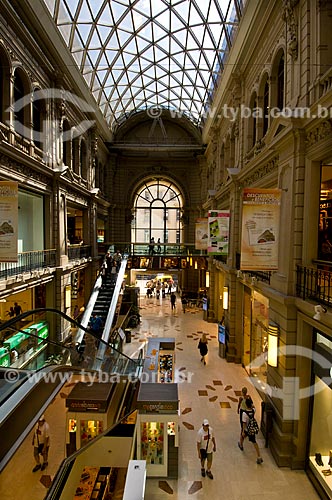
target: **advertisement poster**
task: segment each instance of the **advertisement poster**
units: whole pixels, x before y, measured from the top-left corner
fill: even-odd
[[[204,218],[199,218],[196,220],[195,229],[195,249],[198,250],[207,250],[208,246],[208,218],[206,217]]]
[[[17,248],[18,236],[17,232],[18,222],[18,183],[10,181],[1,181],[0,184],[0,262],[17,262],[18,258],[18,252]]]
[[[258,189],[244,188],[243,193],[242,222],[241,255],[240,270],[259,270],[266,271],[278,269],[279,226],[281,194],[281,190],[277,189]]]
[[[230,210],[225,210],[221,211],[211,210],[208,214],[208,253],[213,254],[224,255],[228,255],[229,235],[229,224]]]

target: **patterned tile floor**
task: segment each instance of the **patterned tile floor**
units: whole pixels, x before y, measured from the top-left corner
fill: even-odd
[[[136,331],[133,343],[125,345],[125,352],[130,354],[137,349],[137,340],[148,339],[152,336],[161,337],[176,337],[176,377],[186,375],[187,380],[179,385],[180,408],[179,463],[179,480],[166,480],[169,490],[165,491],[165,479],[147,478],[145,499],[150,500],[221,499],[230,500],[274,500],[284,498],[288,500],[315,500],[319,497],[304,471],[295,471],[277,466],[268,448],[264,448],[264,439],[261,432],[258,436],[258,441],[264,461],[263,465],[257,465],[255,450],[250,443],[244,443],[244,452],[240,451],[237,445],[239,434],[239,418],[237,412],[237,402],[242,386],[247,385],[257,408],[257,418],[259,422],[261,401],[259,396],[248,379],[246,371],[239,365],[228,363],[218,356],[217,325],[204,321],[202,311],[198,309],[189,309],[183,314],[179,298],[175,314],[171,312],[169,299],[149,299],[141,297],[141,306],[142,322]],[[218,451],[214,454],[212,468],[214,479],[202,478],[200,474],[200,463],[197,456],[196,445],[196,434],[204,418],[208,418],[215,432]],[[206,367],[201,363],[199,352],[197,348],[198,340],[203,332],[208,333],[209,345]],[[144,349],[145,343],[141,342],[139,347]]]
[[[132,335],[132,342],[125,345],[125,352],[131,356],[136,356],[139,349],[145,349],[146,342],[152,337],[176,337],[176,379],[179,383],[180,411],[179,460],[179,480],[147,478],[145,500],[223,499],[228,500],[279,500],[283,498],[290,500],[315,500],[319,498],[304,471],[296,471],[277,467],[268,449],[264,448],[264,437],[259,433],[258,440],[264,463],[257,466],[254,448],[247,442],[243,453],[237,446],[239,435],[239,419],[237,413],[237,398],[243,385],[251,386],[246,373],[241,366],[228,363],[218,356],[217,325],[204,321],[202,311],[194,308],[183,314],[179,298],[175,312],[171,312],[169,299],[148,299],[142,296],[140,300],[142,322]],[[62,391],[53,401],[45,413],[51,428],[51,444],[48,468],[43,472],[31,473],[34,464],[30,433],[0,476],[0,500],[43,500],[48,486],[64,456],[65,430],[62,424],[65,411],[64,394],[71,390],[65,386]],[[212,468],[214,479],[202,478],[196,448],[196,434],[204,418],[208,418],[216,434],[217,451],[214,455]],[[209,347],[206,367],[201,363],[197,343],[202,332],[208,333]],[[261,400],[252,387],[250,393],[259,411]]]

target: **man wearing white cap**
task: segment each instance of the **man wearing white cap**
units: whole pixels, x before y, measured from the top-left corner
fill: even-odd
[[[197,434],[197,446],[198,456],[201,462],[201,474],[204,478],[207,475],[211,479],[213,479],[213,475],[211,471],[213,452],[216,452],[216,443],[214,435],[213,430],[209,425],[208,419],[204,419],[202,426],[199,430]],[[205,472],[205,461],[207,458],[207,468]]]
[[[43,414],[39,419],[34,432],[32,444],[34,447],[34,456],[36,463],[35,467],[33,468],[33,472],[37,472],[40,468],[42,471],[47,467],[48,463],[48,454],[50,442],[49,426],[45,420],[45,416]],[[43,458],[43,464],[40,463],[40,454]]]

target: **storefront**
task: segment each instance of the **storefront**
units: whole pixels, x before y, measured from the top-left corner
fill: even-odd
[[[178,413],[179,409],[178,386],[174,381],[175,367],[175,338],[156,338],[149,340],[147,348],[146,357],[141,377],[141,383],[137,400],[138,417],[137,436],[137,458],[147,461],[147,476],[156,476],[178,478]]]
[[[146,460],[147,466],[147,476],[154,476],[178,478],[178,412],[179,408],[178,391],[178,384],[143,383],[140,387],[137,401],[138,415],[137,440],[137,459]]]
[[[310,436],[309,455],[308,462],[309,474],[318,488],[322,493],[322,498],[332,499],[332,410],[332,345],[332,340],[316,330],[315,335],[316,340],[314,346],[313,378],[312,383],[313,390],[312,419]]]
[[[66,399],[66,407],[68,408],[66,418],[66,445],[67,457],[107,429],[111,425],[110,405],[115,389],[116,383],[92,383],[77,382]]]
[[[243,364],[249,368],[250,375],[258,378],[262,383],[266,382],[267,370],[268,337],[269,317],[269,301],[265,296],[249,287],[245,286],[243,300]]]

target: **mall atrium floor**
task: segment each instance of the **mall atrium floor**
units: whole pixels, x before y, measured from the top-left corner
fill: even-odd
[[[263,435],[259,433],[258,442],[264,462],[257,466],[255,450],[250,443],[245,442],[243,452],[238,448],[239,430],[239,418],[237,412],[238,392],[246,384],[257,408],[257,420],[260,420],[261,400],[256,390],[252,387],[246,371],[241,365],[231,364],[218,356],[217,325],[203,320],[202,309],[190,308],[184,314],[178,297],[176,311],[172,313],[169,299],[147,298],[141,294],[140,302],[142,323],[133,331],[132,341],[124,346],[125,353],[135,356],[151,337],[174,337],[176,344],[176,372],[186,373],[189,381],[179,384],[180,405],[179,476],[177,480],[164,478],[147,478],[145,500],[192,499],[267,500],[315,500],[319,498],[305,472],[278,467],[265,443]],[[48,468],[42,472],[31,473],[34,465],[32,442],[32,435],[28,436],[1,475],[0,496],[1,500],[42,500],[51,481],[64,457],[65,447],[65,403],[64,394],[70,391],[64,386],[62,391],[44,413],[51,429],[51,443]],[[215,479],[202,478],[196,447],[196,434],[204,418],[209,419],[210,425],[215,431],[217,450],[213,458],[212,471]],[[197,345],[201,332],[207,332],[209,341],[209,350],[206,367],[201,363]]]

